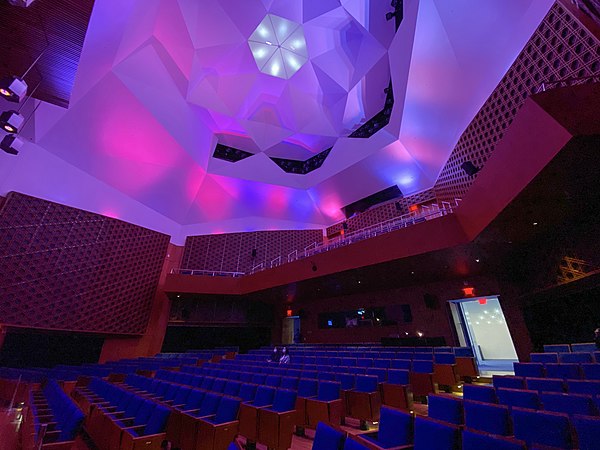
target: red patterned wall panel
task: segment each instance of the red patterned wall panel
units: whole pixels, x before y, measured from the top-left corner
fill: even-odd
[[[302,251],[308,246],[316,242],[321,244],[323,240],[323,230],[285,230],[283,231],[264,231],[210,235],[188,236],[186,240],[184,254],[182,261],[182,267],[187,269],[249,273],[253,267],[263,264],[269,268],[272,261],[280,257],[286,262],[289,254],[295,250]],[[252,250],[256,250],[255,255]]]
[[[551,9],[504,77],[461,136],[439,177],[434,188],[436,197],[440,201],[452,201],[463,196],[469,188],[477,175],[470,177],[459,167],[466,161],[472,161],[475,166],[482,168],[491,155],[526,98],[545,82],[600,74],[600,41],[573,16],[568,9],[557,2]]]
[[[114,219],[17,193],[10,192],[0,212],[0,323],[36,328],[96,332],[114,334],[141,334],[145,331],[169,242],[169,236]]]
[[[407,197],[391,201],[374,207],[347,220],[348,232],[360,230],[400,216],[404,214],[408,213],[408,207],[414,204],[420,204],[426,202],[433,202],[436,200],[434,191],[431,189]],[[327,228],[326,232],[328,236],[340,231],[343,227],[342,223],[337,223]],[[400,205],[397,208],[396,204]]]

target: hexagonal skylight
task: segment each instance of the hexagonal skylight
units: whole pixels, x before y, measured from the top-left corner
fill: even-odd
[[[267,14],[248,40],[249,45],[259,70],[269,75],[286,79],[290,77],[304,65],[308,59],[306,44],[303,30],[301,25],[276,15]]]

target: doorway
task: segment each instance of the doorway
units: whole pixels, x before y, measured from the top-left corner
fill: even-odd
[[[291,316],[283,319],[282,330],[282,345],[289,345],[295,343],[299,343],[300,331],[300,316]]]
[[[451,301],[451,309],[460,344],[471,347],[481,373],[513,373],[513,362],[519,361],[501,306],[498,296],[488,296],[474,299],[470,298]]]

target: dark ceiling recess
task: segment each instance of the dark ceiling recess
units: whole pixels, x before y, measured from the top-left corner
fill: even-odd
[[[63,107],[68,107],[78,65],[93,6],[95,0],[36,0],[29,8],[22,8],[11,5],[5,1],[0,1],[0,56],[0,78],[7,76],[21,76],[42,52],[44,53],[34,69],[30,71],[25,79],[31,89],[42,81],[34,96],[37,99]]]
[[[384,91],[386,95],[385,101],[383,109],[373,116],[373,117],[358,128],[349,135],[350,138],[368,138],[384,127],[389,123],[393,108],[394,100],[391,78],[389,84]]]
[[[288,173],[299,174],[306,174],[320,168],[331,151],[332,147],[331,147],[304,161],[279,158],[271,158],[281,169]]]
[[[238,149],[220,144],[217,144],[214,152],[213,157],[227,161],[232,162],[237,162],[246,158],[253,156],[253,153],[248,152]]]
[[[342,208],[342,210],[347,219],[357,213],[360,213],[375,205],[394,199],[404,197],[398,186],[394,185],[350,204]]]

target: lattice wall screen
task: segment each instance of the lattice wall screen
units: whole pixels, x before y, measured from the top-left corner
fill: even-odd
[[[17,193],[10,192],[0,212],[0,323],[37,328],[122,334],[144,334],[169,242],[169,236],[118,220]]]
[[[463,162],[472,161],[476,167],[483,167],[501,139],[528,95],[532,94],[543,82],[600,74],[600,41],[577,21],[570,12],[557,2],[549,12],[497,87],[461,136],[458,142],[435,184],[435,195],[438,201],[452,201],[456,198],[462,198],[477,176],[469,177],[460,167]]]

